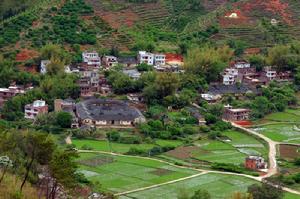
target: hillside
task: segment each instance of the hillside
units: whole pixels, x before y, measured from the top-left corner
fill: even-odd
[[[5,20],[0,30],[0,46],[2,50],[30,48],[37,49],[49,42],[64,44],[67,48],[74,49],[75,44],[80,44],[82,49],[91,48],[106,50],[112,48],[117,48],[122,51],[130,51],[140,49],[155,49],[159,51],[173,51],[178,50],[178,45],[184,43],[188,45],[210,41],[221,43],[239,40],[245,47],[264,47],[273,45],[277,43],[286,43],[299,38],[300,22],[300,2],[291,0],[242,0],[238,1],[222,0],[152,0],[148,1],[140,0],[69,0],[65,1],[53,0],[44,0],[34,6],[22,7],[25,11],[15,16]],[[8,11],[14,5],[12,1],[6,1],[12,3],[2,3]]]

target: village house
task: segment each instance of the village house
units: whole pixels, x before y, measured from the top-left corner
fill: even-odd
[[[267,164],[264,159],[264,158],[257,156],[250,156],[245,159],[245,168],[253,170],[267,169]]]
[[[166,64],[166,56],[163,54],[154,54],[154,65],[162,66]]]
[[[138,54],[138,63],[140,64],[144,63],[150,65],[154,65],[154,54],[146,52],[147,51],[139,51]]]
[[[105,69],[109,69],[117,65],[118,63],[117,57],[113,56],[103,56],[102,59],[102,65],[103,65]]]
[[[201,94],[201,98],[210,104],[213,104],[218,102],[222,97],[223,96],[216,94],[218,95],[214,95],[210,93],[203,93],[205,94]]]
[[[236,83],[236,81],[235,76],[234,76],[230,74],[224,74],[223,77],[223,84],[226,85],[232,85]]]
[[[139,51],[138,54],[138,63],[140,64],[145,63],[152,66],[154,65],[158,66],[162,66],[166,64],[166,55],[162,54],[155,54],[144,51]]]
[[[232,85],[236,83],[237,82],[237,78],[239,74],[237,69],[235,68],[227,68],[224,70],[223,77],[223,84],[226,85]]]
[[[262,75],[266,77],[269,81],[275,80],[277,75],[277,71],[273,69],[271,68],[273,67],[268,66],[263,68],[265,69],[262,71]]]
[[[250,116],[249,117],[250,111],[251,110],[247,109],[238,108],[236,109],[232,108],[232,106],[228,105],[224,107],[223,119],[234,122],[235,121],[242,121],[249,120]]]
[[[251,66],[252,65],[248,62],[244,60],[238,60],[231,62],[231,67],[238,69],[246,68],[250,68]]]
[[[102,127],[119,128],[127,128],[134,127],[136,124],[143,123],[147,120],[145,118],[142,114],[138,109],[130,106],[123,101],[116,100],[98,99],[89,99],[76,104],[76,115],[78,119],[80,126],[88,126],[100,128]]]
[[[7,88],[0,88],[0,107],[2,107],[6,101],[7,101],[15,96],[19,94],[25,94],[26,92],[27,91],[33,88],[34,87],[28,86],[19,86],[14,84],[10,84],[12,85]]]
[[[143,95],[139,93],[132,93],[127,95],[127,99],[132,102],[135,103],[143,102],[144,100]]]
[[[48,113],[48,106],[45,101],[41,100],[37,100],[35,101],[31,104],[29,104],[25,105],[25,113],[24,117],[27,119],[34,119],[40,114]]]
[[[101,60],[98,53],[96,52],[83,52],[82,54],[82,58],[84,63],[88,65],[86,66],[98,68],[101,66]]]

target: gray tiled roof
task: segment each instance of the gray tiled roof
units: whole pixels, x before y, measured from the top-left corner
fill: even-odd
[[[136,119],[136,118],[143,117],[143,116],[139,110],[133,107],[128,106],[128,104],[123,101],[116,100],[98,99],[91,99],[83,101],[77,104],[76,105],[76,110],[77,116],[81,119],[89,119],[101,121],[106,120],[115,120],[132,121]]]

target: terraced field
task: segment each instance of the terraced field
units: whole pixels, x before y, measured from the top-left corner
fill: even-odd
[[[177,159],[182,161],[193,162],[193,160],[197,160],[200,162],[206,162],[211,163],[215,162],[222,163],[226,163],[243,164],[245,159],[249,155],[259,155],[267,157],[267,149],[262,142],[246,134],[236,131],[226,131],[222,133],[223,137],[218,140],[205,139],[194,142],[194,146],[180,147],[172,151],[166,153],[161,157],[166,158]]]
[[[122,157],[118,156],[104,155],[89,153],[84,153],[86,154],[81,154],[78,160],[80,164],[79,172],[83,173],[88,179],[94,182],[98,181],[102,184],[102,189],[113,192],[121,192],[162,183],[181,178],[189,176],[200,172],[193,171],[193,170],[177,168],[157,161],[131,157]]]
[[[250,179],[237,176],[226,175],[218,174],[205,174],[205,175],[197,177],[187,180],[176,183],[155,188],[135,193],[129,194],[126,196],[119,197],[122,199],[136,198],[143,199],[158,199],[156,198],[172,199],[177,198],[179,191],[184,190],[191,195],[198,189],[204,189],[208,191],[211,195],[213,199],[223,199],[232,196],[230,195],[237,191],[245,192],[247,189],[247,187],[257,182]]]
[[[253,127],[254,130],[260,133],[261,133],[275,141],[281,142],[290,143],[300,144],[300,109],[288,109],[284,112],[281,112],[275,113],[268,115],[264,118],[256,122],[257,127]]]

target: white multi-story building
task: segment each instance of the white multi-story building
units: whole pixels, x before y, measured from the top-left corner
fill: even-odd
[[[251,66],[252,65],[248,62],[244,61],[237,61],[234,63],[234,67],[238,69],[246,68],[250,68]]]
[[[138,63],[140,64],[145,63],[149,65],[154,65],[154,54],[146,52],[147,51],[139,51],[138,56]]]
[[[163,54],[155,54],[154,57],[154,65],[158,66],[163,65],[167,64],[166,63],[166,56]]]
[[[224,73],[227,75],[231,75],[237,77],[239,73],[237,69],[233,68],[228,68],[226,69],[225,69]]]
[[[45,101],[41,100],[37,100],[35,101],[31,104],[27,104],[25,107],[25,113],[24,117],[27,119],[34,119],[40,114],[44,113],[48,113],[48,106]]]
[[[101,60],[98,53],[96,52],[83,52],[82,54],[83,62],[87,64],[88,66],[92,66],[99,67],[101,66]]]
[[[277,73],[276,70],[273,70],[272,67],[265,67],[264,69],[265,75],[269,80],[273,80],[277,77]]]
[[[233,85],[235,82],[235,76],[227,74],[223,75],[223,84],[226,85]]]

